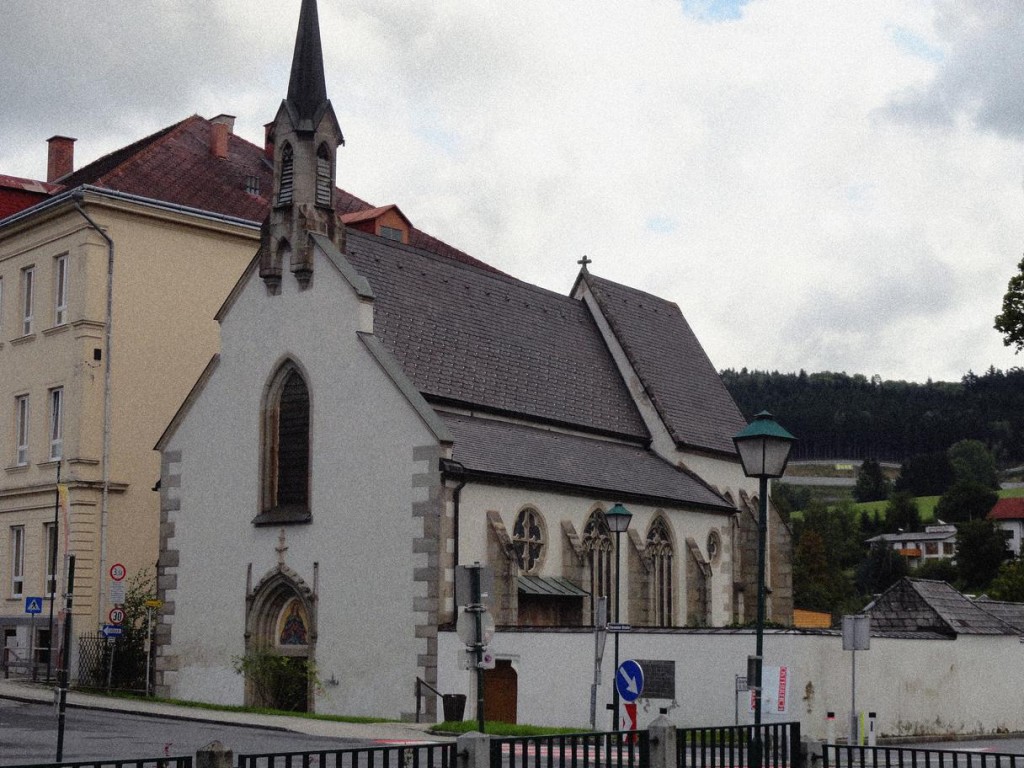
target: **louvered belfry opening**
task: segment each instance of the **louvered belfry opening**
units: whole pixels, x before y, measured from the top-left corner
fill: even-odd
[[[307,386],[298,371],[292,369],[282,388],[278,409],[277,493],[276,506],[280,508],[293,507],[309,507],[309,448],[310,406]]]

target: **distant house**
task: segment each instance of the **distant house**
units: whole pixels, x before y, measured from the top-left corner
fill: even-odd
[[[867,544],[872,545],[879,542],[886,543],[907,559],[912,567],[917,567],[926,561],[955,558],[957,529],[955,525],[942,524],[926,526],[925,532],[882,534],[868,539]]]
[[[994,521],[999,528],[1007,533],[1007,548],[1011,550],[1014,556],[1020,556],[1024,534],[1024,498],[1002,498],[995,505],[989,513],[987,519]]]
[[[871,617],[872,634],[913,633],[918,636],[922,633],[952,639],[959,635],[1020,635],[1024,624],[1024,605],[986,600],[973,600],[962,594],[945,582],[908,578],[903,578],[865,608],[864,612]]]

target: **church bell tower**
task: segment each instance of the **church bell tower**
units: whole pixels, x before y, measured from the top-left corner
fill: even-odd
[[[283,100],[271,127],[274,162],[274,179],[270,212],[262,227],[260,253],[260,274],[272,296],[280,292],[283,270],[290,270],[302,289],[308,287],[313,275],[313,243],[310,234],[321,234],[329,237],[343,254],[344,250],[344,226],[337,220],[334,205],[337,148],[345,141],[332,106],[327,96],[316,0],[302,0],[287,97]]]

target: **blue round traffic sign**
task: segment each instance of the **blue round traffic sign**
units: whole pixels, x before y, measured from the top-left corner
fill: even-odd
[[[644,676],[642,668],[638,662],[628,658],[620,664],[617,670],[615,684],[620,697],[624,702],[629,703],[634,701],[641,695],[644,685]]]

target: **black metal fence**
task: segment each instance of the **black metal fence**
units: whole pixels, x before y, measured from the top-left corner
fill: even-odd
[[[677,768],[731,768],[758,764],[768,768],[800,768],[802,761],[800,746],[800,724],[796,722],[764,724],[756,727],[751,725],[677,729]],[[762,759],[756,759],[759,750]]]
[[[138,643],[123,637],[117,638],[108,638],[101,634],[84,634],[79,637],[79,652],[78,685],[87,688],[146,692],[146,660],[145,649]]]
[[[193,768],[194,756],[181,756],[177,757],[164,757],[147,759],[125,760],[98,760],[78,762],[39,763],[17,766],[9,766],[5,768]]]
[[[291,753],[241,754],[237,756],[237,768],[456,768],[456,743],[446,743],[414,744],[395,746],[373,747]]]
[[[490,743],[492,768],[506,765],[510,768],[539,768],[553,766],[564,766],[568,768],[647,768],[650,762],[649,757],[650,742],[648,731],[592,733],[538,737],[491,738]]]
[[[871,747],[851,745],[835,745],[825,744],[823,748],[823,768],[1024,768],[1024,755],[991,752],[892,747]]]

